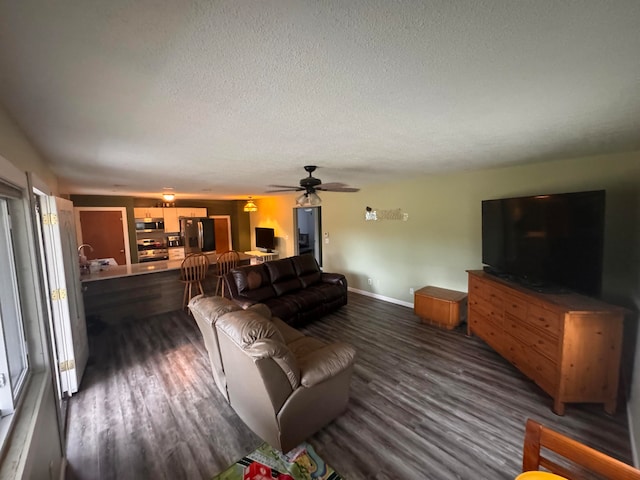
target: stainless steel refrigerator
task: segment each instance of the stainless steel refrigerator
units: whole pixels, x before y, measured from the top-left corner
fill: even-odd
[[[183,240],[185,250],[185,254],[205,252],[211,252],[216,250],[215,239],[214,220],[207,218],[181,218],[180,223],[181,233]]]

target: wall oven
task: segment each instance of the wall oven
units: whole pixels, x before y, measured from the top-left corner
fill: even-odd
[[[152,218],[148,218],[144,219],[135,219],[136,231],[141,233],[156,232],[164,232],[164,219],[160,218],[156,219]]]

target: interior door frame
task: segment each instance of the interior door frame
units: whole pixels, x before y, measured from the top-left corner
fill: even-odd
[[[322,207],[317,205],[318,206],[297,206],[293,208],[293,220],[294,243],[294,254],[299,256],[298,227],[298,211],[300,210],[315,209],[314,218],[315,219],[314,228],[316,231],[313,248],[313,254],[321,268],[323,264],[322,233]]]
[[[233,250],[232,236],[231,225],[231,216],[229,215],[209,215],[210,220],[211,219],[226,219],[227,223],[228,231],[228,240],[229,250]]]
[[[78,245],[83,245],[81,224],[80,219],[80,211],[117,211],[121,213],[124,245],[125,251],[126,264],[131,266],[131,257],[128,226],[127,211],[126,207],[90,207],[80,206],[78,207],[74,206],[74,213],[76,228],[76,233]]]

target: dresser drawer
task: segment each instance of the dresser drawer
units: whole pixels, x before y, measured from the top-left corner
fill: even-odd
[[[528,304],[523,300],[513,295],[508,294],[504,294],[504,311],[509,314],[519,319],[524,320],[527,318]]]
[[[469,312],[469,316],[468,320],[471,331],[481,338],[494,349],[500,353],[503,353],[504,349],[503,328],[497,325],[489,318],[483,316],[476,310],[471,309]]]
[[[531,349],[534,349],[554,363],[558,361],[559,345],[558,338],[551,335],[541,330],[531,328],[527,322],[508,314],[505,315],[504,324],[505,331],[524,345]]]
[[[548,333],[553,337],[557,338],[560,332],[561,319],[561,315],[549,310],[531,304],[528,308],[527,318],[526,321],[536,328]]]
[[[471,299],[470,308],[475,309],[479,311],[484,315],[493,319],[500,324],[502,323],[503,314],[501,309],[491,304],[487,299],[481,297],[477,297],[472,300]]]
[[[476,298],[481,298],[487,301],[490,301],[489,285],[474,277],[470,277],[469,282],[468,295],[469,299]]]
[[[504,356],[526,375],[533,380],[548,393],[553,394],[558,381],[558,371],[557,364],[541,354],[534,349],[516,339],[507,340],[509,354]]]

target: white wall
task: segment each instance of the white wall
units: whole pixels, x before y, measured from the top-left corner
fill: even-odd
[[[47,351],[47,333],[46,320],[36,298],[29,305],[29,310],[24,312],[27,323],[25,326],[32,355],[31,359],[34,375],[26,392],[24,402],[16,413],[15,426],[7,452],[0,465],[0,478],[58,478],[63,464],[64,450],[58,425],[56,406],[56,395],[53,385]],[[15,123],[11,120],[4,109],[0,106],[0,168],[0,178],[25,186],[27,171],[35,173],[37,186],[46,193],[56,193],[58,188],[57,180],[44,161]],[[29,295],[38,295],[30,290]]]
[[[329,234],[330,244],[323,244],[324,271],[344,272],[351,287],[407,303],[414,301],[408,289],[431,285],[467,292],[467,270],[481,268],[481,201],[485,199],[538,194],[605,189],[607,193],[603,295],[608,301],[631,308],[637,312],[640,308],[640,152],[547,162],[521,166],[420,177],[405,181],[363,187],[359,193],[322,193],[322,231]],[[252,218],[252,225],[262,225],[263,201],[268,206],[265,210],[269,223],[280,226],[280,235],[294,235],[292,230],[287,231],[294,206],[294,195],[258,201],[259,210]],[[628,408],[632,418],[632,435],[640,439],[640,365],[635,371],[631,385],[632,398]],[[401,209],[410,215],[408,221],[386,220],[366,223],[364,216],[366,206],[379,210]],[[626,350],[633,350],[637,342],[635,328],[627,329]],[[286,248],[283,253],[291,256],[293,249]],[[633,358],[627,355],[624,361],[631,363]],[[373,279],[373,285],[368,285],[367,278]],[[631,371],[630,365],[625,365],[625,371]],[[636,325],[634,319],[627,327]]]

